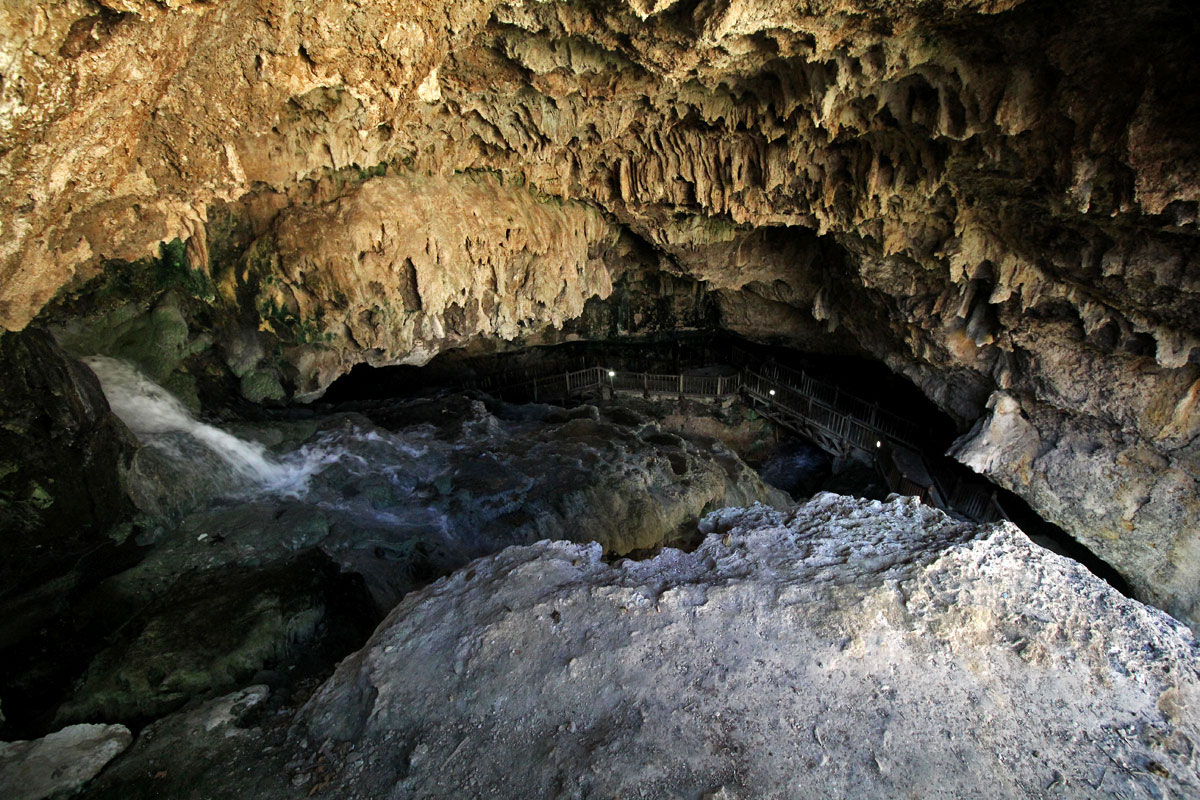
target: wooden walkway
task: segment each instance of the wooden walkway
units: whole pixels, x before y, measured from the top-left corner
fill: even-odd
[[[909,420],[806,373],[771,362],[748,361],[740,372],[731,375],[705,376],[624,371],[595,366],[557,373],[488,376],[468,385],[506,400],[551,403],[604,398],[617,395],[742,401],[775,424],[808,439],[835,458],[848,458],[856,452],[875,464],[892,492],[918,496],[925,502],[977,522],[993,522],[1008,518],[991,491],[981,485],[967,482],[931,467],[922,453],[920,427]]]

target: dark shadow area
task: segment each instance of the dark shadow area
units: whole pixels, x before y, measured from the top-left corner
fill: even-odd
[[[0,684],[6,690],[3,699],[4,722],[0,728],[4,740],[36,738],[51,729],[52,715],[92,657],[105,647],[110,636],[126,621],[119,610],[93,606],[100,583],[112,575],[136,565],[142,558],[142,549],[128,539],[124,545],[109,543],[81,556],[72,570],[47,583],[44,591],[36,590],[5,598],[0,608]]]
[[[135,731],[168,713],[244,684],[267,683],[276,702],[303,698],[331,674],[338,661],[361,646],[381,618],[359,576],[343,572],[322,553],[309,550],[286,563],[182,575],[162,595],[132,601],[104,579],[136,565],[145,549],[130,544],[112,551],[103,563],[81,563],[74,576],[76,588],[46,604],[43,615],[5,608],[10,624],[0,654],[0,685],[4,685],[4,740],[36,738],[72,722],[120,722]],[[199,672],[212,668],[209,654],[227,652],[257,621],[245,609],[275,606],[319,618],[312,630],[298,630],[286,648],[268,657],[256,668],[251,660],[227,673],[228,685],[216,682],[210,690],[192,694],[170,692],[162,681],[173,672],[178,675],[186,665]],[[69,699],[86,680],[102,679],[110,671],[114,687],[146,676],[145,700],[106,707],[97,704],[73,711]],[[144,649],[152,641],[154,652]]]
[[[671,374],[735,374],[746,363],[774,364],[809,375],[869,404],[875,404],[918,425],[924,437],[918,444],[930,468],[936,468],[942,492],[949,496],[959,484],[969,484],[995,504],[1036,543],[1075,560],[1128,596],[1129,587],[1117,571],[1059,528],[1040,518],[1023,500],[942,454],[960,432],[952,419],[933,404],[914,385],[879,362],[867,358],[804,353],[777,346],[761,345],[724,332],[688,334],[622,341],[582,341],[479,356],[453,351],[440,355],[423,367],[372,367],[361,364],[333,384],[317,407],[364,409],[376,402],[476,387],[519,386],[521,382],[557,371],[564,373],[600,366],[620,371]],[[855,458],[836,457],[791,432],[779,428],[770,453],[742,454],[766,482],[801,500],[822,490],[880,500],[890,493],[880,464],[861,451]]]
[[[765,482],[788,493],[796,499],[810,496],[823,488],[833,475],[833,463],[830,457],[816,446],[802,439],[788,437],[780,440],[766,459],[759,463],[751,463]]]
[[[1127,582],[1118,571],[1060,528],[1042,518],[1019,496],[997,486],[997,498],[1012,522],[1028,535],[1033,542],[1047,549],[1076,561],[1127,597],[1134,597]]]
[[[491,377],[515,384],[528,378],[556,371],[569,372],[597,365],[623,371],[675,374],[725,368],[732,373],[748,360],[776,363],[838,385],[869,403],[877,403],[926,427],[931,450],[944,450],[958,433],[954,423],[905,378],[898,376],[879,361],[851,356],[833,356],[802,353],[782,347],[761,345],[725,332],[718,334],[700,333],[620,341],[582,341],[479,356],[448,350],[421,367],[409,366],[372,367],[362,363],[334,382],[314,408],[371,400],[412,397],[444,390],[462,390]]]

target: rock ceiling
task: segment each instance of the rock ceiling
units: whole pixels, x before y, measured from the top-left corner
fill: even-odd
[[[1200,198],[1197,19],[1185,2],[965,0],[635,0],[620,2],[287,2],[283,0],[70,0],[52,5],[19,0],[0,7],[0,324],[13,331],[97,285],[107,264],[153,257],[161,241],[186,241],[187,265],[203,273],[212,341],[242,381],[267,370],[298,396],[315,395],[354,363],[418,363],[479,336],[521,339],[579,316],[588,297],[607,296],[632,267],[696,279],[717,295],[726,328],[809,348],[847,341],[908,377],[964,427],[957,457],[1019,494],[1121,570],[1139,595],[1194,623],[1200,619],[1200,414],[1197,209]]]

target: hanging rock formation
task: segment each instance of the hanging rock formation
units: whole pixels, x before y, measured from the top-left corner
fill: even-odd
[[[607,296],[632,251],[645,267],[701,281],[717,297],[726,328],[795,345],[870,354],[908,377],[969,431],[955,451],[1115,565],[1139,595],[1194,623],[1200,620],[1200,489],[1197,226],[1200,178],[1195,14],[1183,1],[1051,3],[1046,0],[946,0],[927,2],[723,0],[600,2],[325,3],[318,10],[284,0],[169,3],[75,0],[47,8],[26,0],[0,8],[0,178],[0,325],[20,330],[40,313],[85,349],[112,350],[149,317],[186,323],[165,370],[191,385],[197,404],[222,385],[252,400],[315,395],[354,363],[415,363],[482,336],[526,340],[580,315],[589,296]],[[170,280],[122,290],[113,275],[152,275],[164,263],[184,264]],[[179,239],[180,258],[152,260],[160,243]]]

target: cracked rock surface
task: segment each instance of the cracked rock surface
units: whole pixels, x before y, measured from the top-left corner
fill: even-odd
[[[206,797],[235,790],[245,797],[811,797],[1191,797],[1200,789],[1195,708],[1200,699],[1200,651],[1189,629],[1160,611],[1122,596],[1074,562],[1037,547],[1012,525],[980,526],[959,522],[907,498],[870,502],[826,493],[781,512],[761,506],[715,511],[701,523],[708,536],[692,554],[669,549],[650,560],[605,562],[599,546],[545,541],[492,554],[404,598],[360,651],[348,657],[292,720],[246,717],[230,730],[197,724],[236,696],[166,719],[91,789],[89,797]],[[187,748],[171,748],[180,730],[190,730]]]

